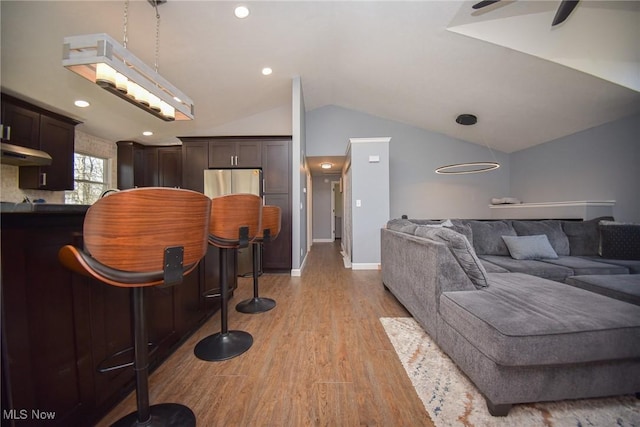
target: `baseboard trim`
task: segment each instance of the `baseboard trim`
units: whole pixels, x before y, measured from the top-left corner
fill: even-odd
[[[351,263],[351,266],[352,270],[379,270],[381,266],[380,267],[380,263]]]
[[[291,276],[294,277],[300,277],[304,268],[306,261],[308,253],[309,252],[307,252],[302,262],[302,264],[299,269],[292,269],[291,272]]]

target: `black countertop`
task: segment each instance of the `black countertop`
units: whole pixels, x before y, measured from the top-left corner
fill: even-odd
[[[51,203],[24,203],[0,202],[0,212],[3,213],[86,213],[90,205],[57,204]]]

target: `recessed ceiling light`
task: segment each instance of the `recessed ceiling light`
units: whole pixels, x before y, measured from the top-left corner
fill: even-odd
[[[82,100],[76,100],[74,103],[74,105],[81,108],[85,108],[90,106],[90,104],[88,101]]]
[[[151,131],[144,131],[142,134],[145,136],[152,136],[153,134],[153,132]]]
[[[249,9],[245,6],[239,6],[235,8],[234,13],[237,18],[242,19],[246,18],[250,13]]]
[[[262,74],[266,76],[271,75],[273,71],[271,68],[267,67],[266,67],[262,69]]]
[[[320,165],[322,169],[331,169],[333,165],[331,164],[333,163],[326,162],[322,162],[324,163],[320,163],[322,164]]]

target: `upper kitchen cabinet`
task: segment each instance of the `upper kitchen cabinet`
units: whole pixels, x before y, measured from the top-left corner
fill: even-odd
[[[182,187],[182,154],[180,146],[147,146],[131,141],[118,141],[118,162],[118,188],[122,190],[137,187]]]
[[[40,125],[40,114],[34,111],[15,104],[7,100],[3,94],[2,101],[2,130],[1,134],[3,142],[7,142],[16,145],[37,149],[39,145]]]
[[[51,165],[45,166],[21,166],[19,170],[19,187],[25,189],[36,189],[58,191],[74,189],[74,157],[75,127],[79,122],[28,103],[13,97],[2,94],[2,140],[11,144],[40,150],[49,154],[53,159]]]
[[[209,160],[208,164],[209,168],[260,168],[262,163],[261,155],[262,157],[261,141],[251,138],[231,138],[227,137],[219,138],[210,138],[210,143],[208,151]]]

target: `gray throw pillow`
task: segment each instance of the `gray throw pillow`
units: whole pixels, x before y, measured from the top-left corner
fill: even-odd
[[[558,255],[554,250],[545,234],[540,235],[524,236],[501,236],[509,250],[511,257],[518,260],[553,259],[557,259]]]
[[[599,225],[601,240],[601,249],[600,254],[603,258],[612,259],[635,260],[640,260],[640,224],[636,223],[626,223],[610,221],[600,221]]]
[[[473,236],[473,247],[478,255],[496,255],[509,256],[509,252],[502,238],[506,235],[516,236],[517,234],[510,222],[501,220],[489,221],[470,220],[468,223],[471,227]]]
[[[465,272],[476,288],[480,289],[488,286],[486,270],[478,258],[473,248],[465,236],[457,232],[445,227],[440,227],[436,228],[432,227],[419,226],[416,230],[416,236],[423,237],[446,244],[454,256],[458,263]]]
[[[405,233],[410,234],[414,234],[417,225],[406,219],[392,219],[387,222],[387,229]]]
[[[557,220],[525,221],[520,220],[513,220],[512,225],[519,236],[526,236],[539,235],[543,234],[547,236],[550,243],[557,255],[562,256],[566,256],[570,255],[570,245],[569,240],[562,228],[561,222]]]

